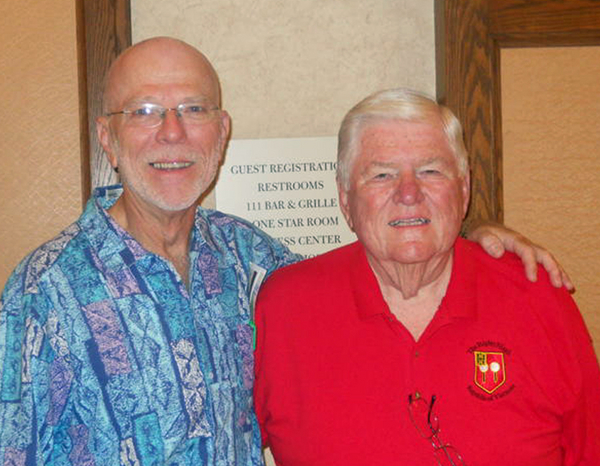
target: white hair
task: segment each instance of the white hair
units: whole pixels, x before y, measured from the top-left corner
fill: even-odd
[[[464,145],[462,127],[459,121],[449,108],[439,104],[433,99],[424,94],[413,90],[402,88],[396,88],[377,92],[369,96],[354,106],[346,115],[342,121],[338,136],[337,178],[343,189],[348,191],[349,187],[351,170],[357,156],[360,134],[366,123],[381,120],[398,120],[424,122],[441,123],[451,149],[455,157],[459,171],[462,177],[466,176],[469,168],[467,151]]]

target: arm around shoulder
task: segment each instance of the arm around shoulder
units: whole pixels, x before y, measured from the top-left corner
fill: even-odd
[[[526,276],[530,281],[536,282],[538,273],[536,269],[540,263],[548,273],[552,284],[556,287],[564,286],[569,290],[573,290],[574,286],[569,276],[561,265],[549,251],[531,241],[521,234],[498,223],[481,221],[472,225],[467,232],[467,238],[480,244],[490,256],[500,258],[506,250],[517,254],[523,263]]]

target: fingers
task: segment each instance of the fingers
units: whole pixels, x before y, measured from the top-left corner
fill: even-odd
[[[538,263],[548,272],[551,283],[556,287],[564,286],[569,290],[574,291],[574,286],[568,274],[549,251],[532,242],[524,236],[499,224],[488,222],[482,222],[468,233],[468,238],[479,243],[490,256],[497,258],[501,257],[505,251],[511,251],[518,255],[524,265],[526,277],[532,282],[537,282]]]
[[[549,275],[550,280],[553,285],[558,288],[565,286],[568,290],[573,291],[574,287],[573,283],[567,273],[550,252],[538,246],[536,246],[538,261],[544,267]]]
[[[571,292],[575,292],[575,285],[566,271],[561,267],[562,274],[561,275],[562,282],[565,287]]]
[[[489,233],[484,235],[477,239],[477,240],[486,252],[491,256],[495,258],[501,257],[505,253],[505,248],[503,242],[495,235]]]
[[[527,278],[532,282],[537,281],[537,268],[539,263],[545,269],[553,286],[557,288],[564,286],[570,291],[574,291],[574,284],[564,269],[554,256],[547,250],[523,238],[516,241],[515,253],[519,255],[524,265]]]
[[[537,272],[538,260],[539,258],[537,252],[538,248],[532,243],[524,237],[520,237],[515,240],[513,250],[520,258],[523,263],[525,270],[525,274],[529,281],[533,282],[537,282]]]
[[[549,276],[551,282],[553,286],[558,287],[562,286],[562,276],[560,268],[558,264],[553,257],[548,251],[543,250],[538,252],[538,257],[541,263],[546,270]]]
[[[475,223],[475,226],[468,231],[467,238],[480,244],[485,251],[492,257],[498,258],[502,256],[506,250],[506,244],[507,240],[506,235],[502,235],[507,231],[503,226],[490,222],[479,223]]]

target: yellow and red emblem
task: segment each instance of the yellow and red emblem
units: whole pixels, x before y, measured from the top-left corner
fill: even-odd
[[[506,382],[506,374],[504,358],[504,354],[500,352],[488,352],[474,351],[475,374],[474,381],[476,385],[490,395]]]

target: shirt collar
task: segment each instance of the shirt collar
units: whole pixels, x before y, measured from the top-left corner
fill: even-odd
[[[389,313],[389,310],[382,295],[378,282],[367,259],[364,247],[359,241],[352,245],[352,268],[350,272],[350,279],[352,291],[359,315],[364,319],[378,314]]]
[[[476,274],[475,261],[471,253],[476,246],[475,244],[458,237],[455,243],[451,278],[445,295],[440,306],[441,311],[436,314],[445,314],[450,318],[474,317],[476,312]],[[368,262],[363,245],[356,241],[353,246],[353,255],[351,275],[351,286],[358,312],[361,318],[366,318],[379,314],[388,314],[390,311],[383,297],[377,280]]]
[[[124,266],[130,266],[149,253],[125,230],[109,215],[108,209],[113,206],[122,193],[122,185],[113,185],[96,188],[91,198],[86,205],[84,212],[78,222],[83,233],[92,247],[101,264],[108,269],[118,270]]]
[[[476,264],[474,253],[478,246],[474,243],[458,237],[454,246],[454,251],[452,272],[448,288],[439,309],[447,308],[449,316],[458,318],[463,317],[475,317],[476,311],[477,281]]]
[[[120,183],[113,185],[95,188],[92,197],[86,207],[86,212],[89,211],[88,217],[95,213],[102,219],[102,228],[103,230],[109,226],[117,235],[131,250],[136,260],[148,253],[138,242],[111,217],[108,211],[115,203],[123,193],[123,187]],[[207,217],[205,210],[198,206],[196,210],[194,224],[196,228],[192,233],[190,249],[197,249],[197,241],[204,242],[214,250],[219,251],[218,246],[211,233],[210,228],[210,222]]]

